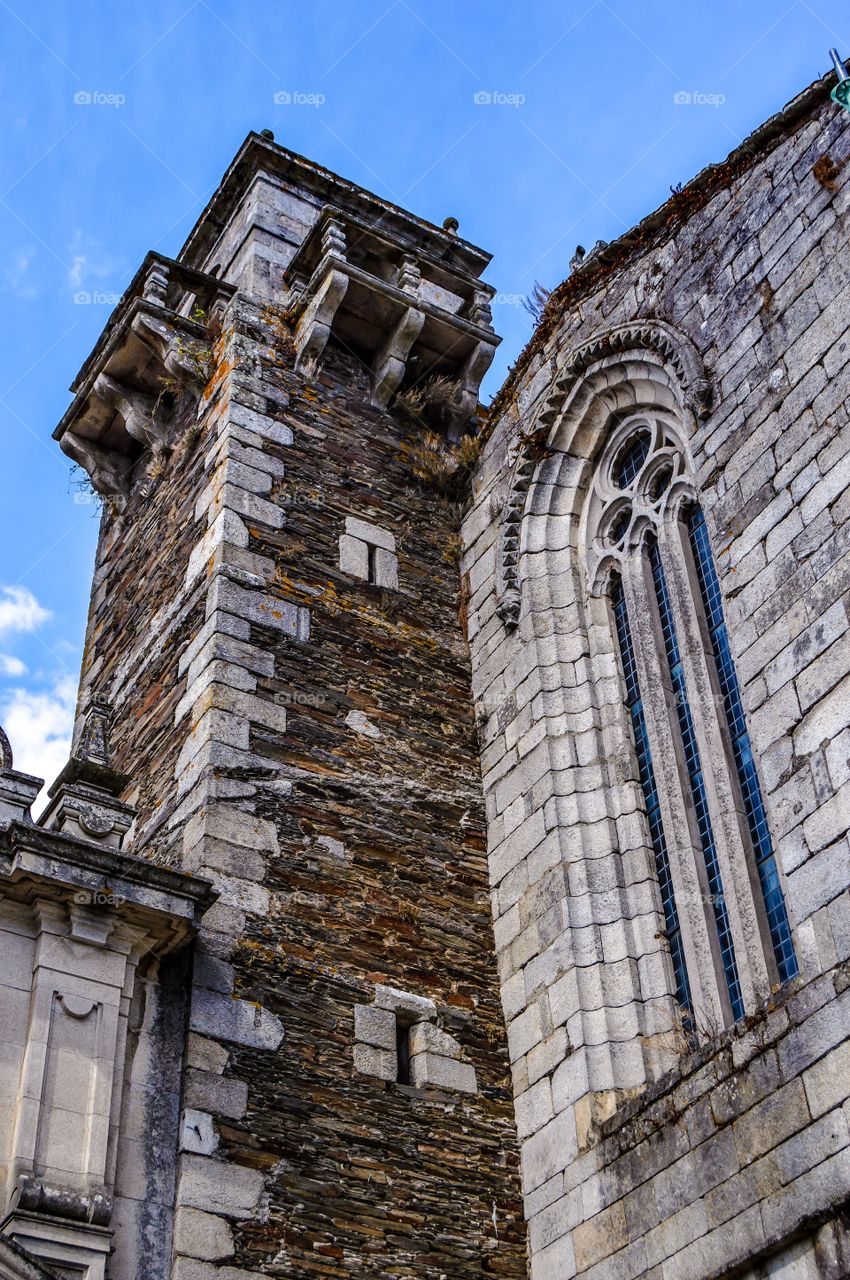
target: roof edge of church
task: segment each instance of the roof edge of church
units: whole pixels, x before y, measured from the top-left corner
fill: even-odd
[[[698,172],[689,182],[631,228],[595,254],[585,265],[574,271],[552,291],[540,321],[489,407],[488,416],[491,427],[507,407],[516,388],[534,357],[560,323],[568,308],[596,289],[605,278],[629,262],[638,253],[663,243],[714,197],[793,133],[806,118],[827,99],[835,81],[834,71],[830,71],[810,85],[750,133],[747,138],[722,161],[710,164]]]

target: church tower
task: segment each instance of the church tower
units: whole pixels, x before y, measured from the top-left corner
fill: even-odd
[[[102,762],[65,771],[44,824],[51,836],[119,844],[140,883],[165,881],[194,906],[162,961],[139,939],[135,987],[116,969],[114,988],[124,1002],[108,1049],[114,1089],[93,1104],[105,1128],[87,1165],[66,1176],[51,1143],[65,1105],[87,1126],[86,1103],[43,1090],[28,1123],[35,1130],[30,1166],[11,1158],[8,1238],[69,1268],[85,1255],[86,1280],[246,1280],[250,1276],[524,1276],[526,1267],[515,1130],[492,936],[479,776],[460,579],[460,489],[473,459],[479,384],[499,341],[492,328],[486,254],[459,237],[455,219],[438,229],[275,144],[270,135],[249,136],[176,261],[149,253],[72,387],[74,398],[54,436],[86,473],[104,505],[82,673],[74,758],[84,759],[97,721]],[[49,1064],[83,1059],[106,995],[78,990],[110,946],[140,930],[138,911],[105,866],[68,970],[55,980],[60,1011],[42,1033]],[[77,937],[59,902],[27,930]],[[97,784],[109,817],[98,823],[76,791]]]

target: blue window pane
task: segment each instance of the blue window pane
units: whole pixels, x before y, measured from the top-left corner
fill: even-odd
[[[711,551],[705,519],[700,509],[694,506],[689,513],[688,530],[708,626],[724,711],[732,742],[733,754],[742,792],[746,818],[755,856],[778,973],[782,981],[792,978],[798,971],[787,913],[744,715],[739,686],[729,646],[718,579]]]
[[[664,646],[673,692],[699,837],[702,849],[723,968],[734,1020],[743,1016],[744,1009],[731,932],[710,816],[703,772],[687,694],[687,690],[661,557],[657,544],[653,542],[649,548],[649,557],[662,629]]]
[[[641,786],[644,798],[664,912],[666,933],[671,952],[678,1002],[688,1014],[687,1025],[691,1025],[692,1001],[678,916],[674,897],[667,849],[662,825],[658,794],[656,786],[638,680],[633,647],[622,584],[618,580],[613,591],[613,609],[626,688],[627,702],[632,724]]]
[[[640,471],[649,453],[651,439],[648,431],[640,431],[622,448],[615,461],[612,474],[615,485],[622,489],[628,488]]]

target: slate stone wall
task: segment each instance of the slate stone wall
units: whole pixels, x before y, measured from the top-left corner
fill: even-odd
[[[130,777],[125,797],[139,812],[129,839],[144,845],[146,856],[171,866],[179,860],[171,819],[177,802],[172,782],[181,741],[174,732],[174,711],[186,688],[178,669],[179,658],[203,620],[204,602],[201,590],[184,591],[185,576],[190,555],[199,537],[193,510],[206,484],[203,455],[198,436],[191,432],[178,442],[167,467],[152,479],[135,485],[124,513],[118,516],[107,502],[103,507],[84,650],[78,707],[84,710],[92,693],[110,697],[113,713],[110,739],[114,769]]]
[[[286,733],[264,747],[280,764],[289,795],[257,785],[255,812],[274,826],[278,847],[262,883],[271,896],[267,913],[251,915],[231,957],[238,995],[279,1015],[286,1035],[274,1059],[246,1048],[233,1054],[228,1073],[248,1084],[248,1111],[221,1131],[226,1158],[267,1171],[267,1220],[235,1225],[235,1264],[254,1269],[276,1257],[280,1274],[373,1276],[525,1275],[525,1245],[518,1199],[517,1155],[492,944],[474,727],[468,690],[468,659],[460,623],[455,508],[414,481],[405,454],[419,427],[369,408],[367,373],[345,352],[330,349],[315,387],[292,372],[273,319],[267,316],[252,331],[257,370],[289,400],[282,418],[293,432],[273,498],[287,514],[279,532],[252,525],[250,551],[275,563],[272,591],[310,611],[309,640],[296,641],[252,625],[251,642],[274,656],[274,672],[258,678],[257,695],[286,708]],[[476,1097],[382,1081],[353,1070],[354,1005],[371,1004],[379,983],[434,1001],[439,1024],[456,1038],[479,1083]],[[398,558],[398,591],[373,586],[340,570],[340,538],[352,516],[393,534]]]
[[[114,698],[116,765],[133,777],[127,794],[139,807],[133,851],[210,878],[221,896],[205,917],[195,954],[184,1069],[172,1273],[177,1280],[235,1280],[261,1273],[293,1276],[524,1276],[527,1264],[513,1111],[492,938],[476,741],[458,574],[459,508],[414,480],[408,454],[420,425],[369,407],[369,378],[356,360],[331,345],[315,384],[295,373],[288,327],[280,313],[239,296],[227,314],[196,432],[145,496],[135,492],[119,524],[105,520],[86,660],[87,685]],[[417,1087],[356,1069],[355,1006],[369,1006],[389,987],[402,1007],[428,1008],[430,1077],[448,1082]],[[353,519],[384,529],[396,542],[398,589],[376,586],[340,568],[340,539]],[[116,1258],[116,1277],[130,1274],[127,1249]]]

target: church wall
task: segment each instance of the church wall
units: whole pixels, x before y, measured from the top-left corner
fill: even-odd
[[[847,1091],[843,971],[850,949],[848,729],[850,544],[847,308],[850,294],[847,242],[850,135],[845,117],[821,92],[809,111],[762,142],[758,155],[698,180],[670,202],[666,224],[633,233],[624,261],[606,269],[589,259],[569,283],[564,314],[547,315],[536,351],[499,398],[497,419],[474,481],[474,502],[464,524],[463,572],[469,585],[469,632],[487,814],[492,903],[519,1128],[534,1280],[579,1276],[714,1275],[760,1249],[846,1196],[850,1177],[842,1107]],[[714,400],[708,413],[685,414],[701,503],[707,519],[749,725],[802,972],[787,992],[775,992],[752,1031],[710,1042],[698,1071],[679,1062],[681,1046],[660,1034],[655,1014],[671,991],[670,971],[659,966],[661,916],[652,878],[617,665],[591,658],[608,618],[588,600],[579,551],[584,458],[547,453],[547,432],[528,442],[572,351],[617,325],[659,322],[684,335],[703,362]],[[535,467],[518,559],[522,604],[517,630],[505,624],[503,515],[522,448]],[[772,1093],[789,1100],[789,1129],[764,1135],[780,1152],[761,1167],[745,1144],[770,1110]],[[823,1111],[810,1109],[807,1068],[829,1080],[835,1093]],[[741,1049],[771,1028],[790,1037],[785,1049]],[[657,1145],[658,1162],[627,1164],[620,1150]],[[735,1103],[715,1105],[707,1093],[724,1079]],[[787,1025],[818,1007],[822,1031]]]

